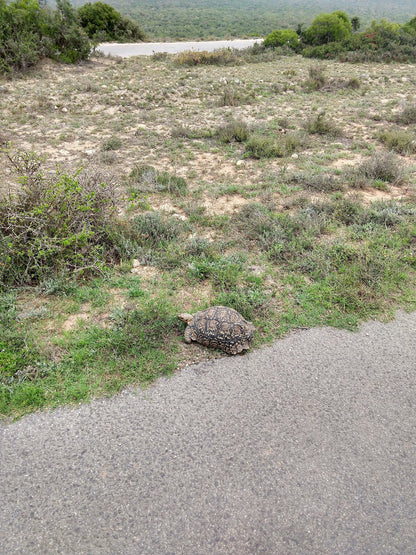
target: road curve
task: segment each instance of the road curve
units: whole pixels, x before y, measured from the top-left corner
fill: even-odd
[[[5,554],[147,554],[151,555],[340,554],[415,554],[416,538],[416,314],[398,313],[395,321],[385,324],[370,321],[355,333],[326,328],[297,332],[267,348],[250,353],[192,366],[158,382],[146,391],[126,392],[114,398],[98,400],[78,408],[39,413],[0,428],[0,553]]]

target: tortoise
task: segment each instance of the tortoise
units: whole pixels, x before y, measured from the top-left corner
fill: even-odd
[[[185,330],[185,342],[190,343],[194,341],[206,346],[221,349],[227,353],[233,355],[237,354],[246,349],[249,349],[255,329],[252,323],[244,319],[242,315],[235,310],[231,308],[223,306],[214,306],[202,311],[199,311],[192,315],[187,313],[180,314],[178,317],[189,325]]]

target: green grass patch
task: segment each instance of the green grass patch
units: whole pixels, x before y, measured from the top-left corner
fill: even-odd
[[[399,129],[397,130],[386,130],[382,132],[378,136],[380,140],[385,146],[391,150],[400,154],[408,155],[414,153],[416,150],[416,137],[413,133]]]
[[[344,133],[340,126],[326,115],[325,111],[320,111],[317,116],[308,119],[305,124],[305,128],[308,133],[312,134],[325,135],[334,138],[343,136]]]
[[[178,312],[165,297],[146,298],[130,288],[131,296],[138,302],[134,306],[116,311],[113,315],[111,327],[105,328],[95,325],[69,332],[59,340],[59,348],[64,354],[59,362],[52,362],[37,348],[34,334],[20,326],[14,316],[13,300],[4,295],[1,299],[2,333],[0,343],[0,413],[5,416],[14,417],[48,406],[53,407],[59,404],[78,402],[98,395],[112,394],[129,385],[143,385],[149,383],[158,376],[171,373],[176,367],[174,339],[181,333],[181,326],[176,316]]]
[[[128,179],[130,195],[131,198],[136,192],[166,192],[176,196],[183,196],[187,194],[188,190],[188,186],[186,180],[183,178],[167,172],[161,172],[155,169],[154,167],[145,165],[137,165],[131,172]]]
[[[306,145],[306,139],[301,133],[291,132],[286,134],[266,135],[258,133],[254,133],[249,136],[245,144],[246,150],[246,154],[251,157],[259,159],[266,158],[284,157],[293,153]]]

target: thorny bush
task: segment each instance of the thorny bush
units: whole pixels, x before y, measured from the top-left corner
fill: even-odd
[[[0,198],[0,288],[9,285],[33,284],[52,275],[65,273],[79,275],[97,274],[107,262],[115,262],[118,257],[117,247],[112,240],[115,221],[115,184],[98,172],[79,171],[71,175],[59,169],[55,172],[45,173],[41,170],[42,160],[33,153],[19,152],[13,155],[6,152],[8,163],[17,175],[20,186]]]

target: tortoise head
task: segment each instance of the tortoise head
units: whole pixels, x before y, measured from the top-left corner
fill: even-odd
[[[178,318],[188,324],[192,321],[193,317],[193,315],[186,313],[182,313],[178,315]]]

